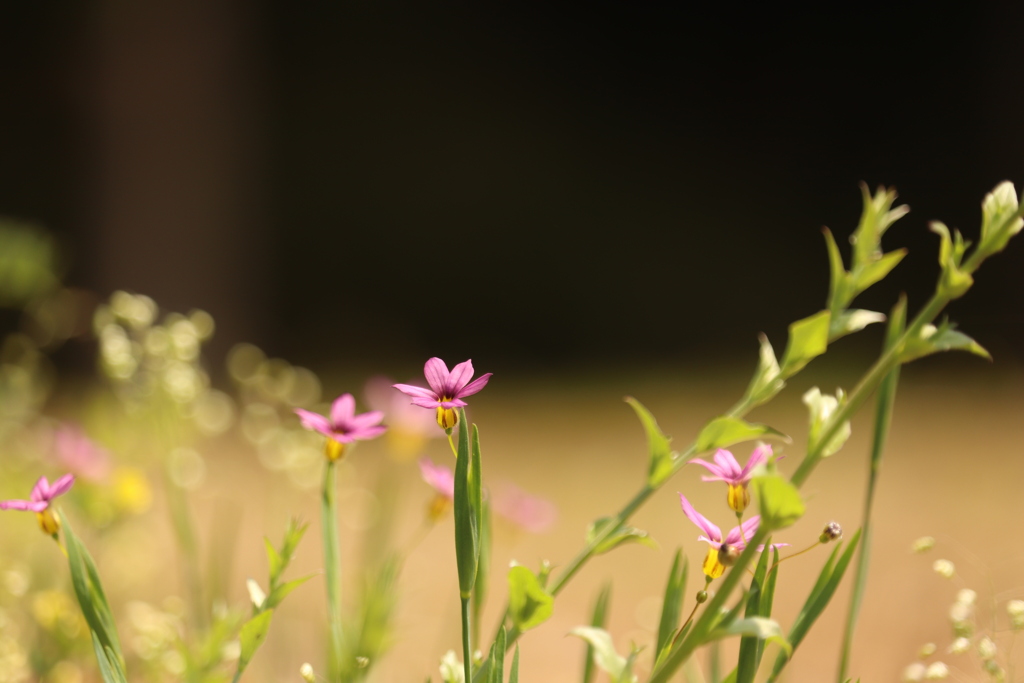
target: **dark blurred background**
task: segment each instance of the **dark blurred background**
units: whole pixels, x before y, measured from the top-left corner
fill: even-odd
[[[742,349],[752,364],[758,330],[783,346],[785,325],[822,307],[827,290],[827,267],[820,227],[828,224],[844,243],[860,212],[859,183],[894,185],[914,211],[889,232],[888,247],[908,246],[912,253],[887,282],[860,303],[886,310],[901,289],[920,305],[935,280],[937,238],[925,229],[932,218],[977,235],[982,195],[1004,178],[1024,185],[1022,4],[895,8],[849,3],[808,11],[595,3],[573,9],[542,3],[244,2],[240,0],[8,3],[0,13],[0,214],[43,224],[64,240],[68,282],[107,294],[118,287],[149,294],[166,310],[207,309],[217,319],[220,350],[242,339],[314,368],[441,355],[453,362],[472,356],[479,366],[588,367],[675,361],[699,353],[717,359]],[[963,328],[996,353],[1024,358],[1024,284],[1020,243],[983,269],[974,290],[951,310]]]

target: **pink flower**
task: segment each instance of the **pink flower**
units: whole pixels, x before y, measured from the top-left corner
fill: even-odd
[[[71,424],[61,424],[54,432],[54,448],[56,456],[56,460],[73,472],[87,480],[100,481],[106,479],[110,470],[110,456],[108,452],[90,439],[79,426]]]
[[[557,507],[547,499],[532,495],[512,484],[506,484],[494,498],[493,507],[497,513],[531,533],[541,533],[547,530],[554,522],[557,517]]]
[[[724,481],[728,486],[727,501],[730,508],[737,512],[743,512],[749,504],[750,500],[748,484],[756,467],[767,462],[772,455],[771,446],[762,444],[755,448],[743,469],[731,452],[723,449],[718,449],[714,455],[714,464],[701,459],[690,460],[689,464],[697,464],[707,468],[713,476],[702,476],[702,480],[706,482],[715,481]]]
[[[427,515],[431,521],[436,522],[444,516],[453,503],[454,495],[454,475],[451,469],[442,465],[437,465],[425,457],[420,459],[419,463],[422,477],[437,493],[428,506]]]
[[[36,512],[39,523],[44,532],[50,535],[55,535],[59,529],[59,522],[49,509],[50,503],[53,499],[67,492],[72,486],[74,482],[74,476],[69,473],[57,479],[51,487],[45,476],[41,477],[32,489],[29,500],[14,500],[0,501],[0,509],[9,509]]]
[[[355,401],[352,395],[347,393],[340,396],[333,402],[330,413],[330,418],[302,409],[294,409],[304,427],[322,434],[327,437],[326,452],[328,459],[333,461],[341,458],[346,445],[356,440],[370,440],[386,432],[386,427],[378,423],[384,418],[381,411],[373,411],[357,415],[355,413]]]
[[[735,559],[735,554],[745,549],[747,544],[747,539],[751,538],[758,528],[760,520],[759,516],[752,517],[744,522],[739,526],[732,528],[727,535],[723,538],[721,531],[718,527],[693,508],[684,495],[680,493],[681,504],[685,515],[706,534],[698,537],[699,541],[707,542],[711,546],[703,565],[703,570],[708,579],[720,578],[726,566],[722,563],[722,557]],[[773,547],[781,547],[789,544],[773,544]]]
[[[424,373],[430,389],[404,384],[395,384],[394,387],[413,398],[412,403],[423,408],[435,408],[438,425],[446,430],[452,429],[457,423],[458,418],[454,408],[466,406],[466,402],[461,399],[479,392],[488,382],[493,373],[487,373],[472,381],[474,371],[471,360],[458,364],[449,372],[446,364],[440,358],[434,357],[425,362]]]
[[[388,443],[390,453],[400,460],[407,461],[419,454],[427,440],[444,436],[443,432],[438,431],[433,415],[408,401],[405,395],[394,392],[392,379],[379,376],[369,379],[364,389],[364,397],[370,408],[383,412],[388,425]]]

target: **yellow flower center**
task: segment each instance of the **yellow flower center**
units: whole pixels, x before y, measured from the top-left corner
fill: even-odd
[[[338,461],[344,456],[345,444],[330,438],[327,438],[325,444],[325,455],[329,461]]]
[[[432,501],[428,504],[427,515],[430,520],[435,523],[445,516],[452,505],[452,501],[443,495],[437,494]]]
[[[702,568],[704,573],[708,578],[713,579],[719,578],[725,572],[725,566],[719,560],[719,553],[717,548],[710,547]]]
[[[444,408],[439,405],[436,409],[436,416],[437,424],[443,429],[447,430],[455,427],[458,421],[458,415],[455,409],[451,408]],[[447,401],[452,399],[445,398],[441,400]]]
[[[746,484],[728,484],[728,491],[727,498],[728,506],[737,513],[741,513],[746,509],[750,502],[750,495],[748,490]]]

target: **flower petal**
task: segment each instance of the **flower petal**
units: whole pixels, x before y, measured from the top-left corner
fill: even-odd
[[[377,425],[383,420],[384,414],[382,411],[371,411],[354,416],[346,422],[349,429],[357,431],[365,429],[369,427]]]
[[[41,476],[34,486],[30,494],[30,501],[35,502],[46,502],[49,498],[50,486],[48,480],[45,476]]]
[[[436,396],[432,394],[430,396],[413,398],[412,404],[421,407],[430,409],[435,408],[441,405]]]
[[[449,372],[444,361],[437,357],[433,357],[426,362],[424,368],[424,373],[429,385],[438,396],[444,395],[449,379]]]
[[[420,459],[419,463],[422,477],[435,491],[449,499],[453,499],[454,495],[454,475],[451,469],[441,465],[436,465],[426,457]]]
[[[446,381],[444,395],[452,397],[462,395],[462,391],[473,377],[474,371],[471,359],[455,365]]]
[[[42,501],[9,500],[7,501],[0,501],[0,510],[7,509],[27,511],[37,512],[41,512],[47,509],[49,503]]]
[[[75,480],[73,475],[69,473],[64,475],[54,482],[49,491],[49,499],[52,499],[65,493],[71,488]]]
[[[351,431],[350,434],[354,439],[367,440],[375,438],[386,432],[387,428],[382,425],[376,425],[374,426],[370,426],[360,427]]]
[[[732,453],[724,449],[718,449],[714,455],[714,459],[721,469],[723,480],[733,483],[740,483],[740,479],[742,470],[738,462]]]
[[[293,411],[299,416],[302,427],[313,430],[330,437],[332,433],[330,422],[326,417],[309,411],[297,408]]]
[[[711,463],[699,458],[695,458],[687,462],[687,464],[697,464],[708,469],[714,476],[702,476],[702,481],[708,482],[711,481],[719,481],[725,479],[725,474],[717,464]]]
[[[355,398],[349,393],[345,393],[338,397],[332,404],[330,415],[330,421],[335,426],[347,424],[352,419],[355,414]]]
[[[469,404],[460,399],[456,398],[449,401],[441,401],[435,404],[444,408],[452,408],[463,407]]]
[[[720,529],[706,518],[694,509],[684,495],[680,493],[680,499],[683,511],[686,516],[709,536],[709,541],[720,542],[722,538]]]
[[[479,392],[485,387],[493,373],[486,373],[470,383],[457,392],[456,397],[463,397],[472,395]]]
[[[754,516],[742,523],[742,534],[740,526],[734,527],[730,530],[726,537],[724,542],[730,545],[734,545],[741,549],[745,548],[746,544],[746,540],[750,539],[757,530],[760,520],[760,516]]]
[[[436,391],[416,386],[404,384],[394,384],[393,387],[410,396],[425,398],[430,398],[436,401],[440,398]]]
[[[762,464],[767,462],[772,455],[772,447],[767,444],[761,444],[753,451],[748,461],[741,472],[742,479],[746,481],[750,479],[750,475],[754,468]]]

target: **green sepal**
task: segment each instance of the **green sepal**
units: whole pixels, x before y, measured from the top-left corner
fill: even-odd
[[[646,531],[620,523],[614,530],[609,533],[599,542],[594,545],[597,539],[606,533],[608,526],[616,524],[616,519],[607,517],[603,517],[596,520],[589,525],[585,536],[586,544],[594,546],[593,555],[599,555],[607,552],[627,542],[636,542],[654,548],[658,547],[656,543]]]
[[[611,592],[611,582],[604,585],[596,597],[591,617],[590,626],[596,628],[604,628],[607,623],[608,611]],[[592,646],[588,643],[586,647],[583,670],[582,683],[592,683],[596,674],[596,670],[593,658]]]
[[[744,399],[750,402],[752,407],[762,404],[771,399],[785,387],[785,383],[780,376],[780,368],[773,349],[767,337],[762,333],[759,337],[759,361],[758,366],[745,393]]]
[[[805,506],[798,489],[786,479],[778,475],[771,474],[762,476],[757,476],[752,479],[753,487],[757,495],[762,527],[773,531],[790,526],[803,516],[805,512]]]
[[[827,309],[793,323],[789,327],[789,340],[784,356],[781,369],[781,377],[786,378],[790,377],[800,370],[816,357],[824,353],[827,349],[829,334],[831,315]]]
[[[551,616],[553,609],[553,596],[547,592],[535,574],[524,566],[516,565],[511,568],[508,574],[509,590],[509,613],[515,626],[520,632],[524,632],[541,624]]]
[[[881,187],[872,196],[867,185],[862,183],[861,188],[863,207],[860,222],[850,239],[853,249],[851,272],[856,272],[858,268],[862,269],[881,258],[881,237],[891,225],[909,212],[909,207],[903,205],[891,208],[897,196],[894,190]]]
[[[275,586],[263,603],[260,609],[265,610],[274,608],[280,604],[289,593],[316,575],[312,574],[290,581]]]
[[[907,363],[922,357],[935,353],[953,350],[966,351],[982,357],[991,360],[990,353],[969,336],[955,329],[955,324],[945,320],[937,327],[933,325],[925,325],[921,330],[919,336],[907,339],[900,355],[901,362]]]
[[[625,401],[634,409],[643,426],[647,437],[649,456],[648,485],[653,488],[658,486],[662,483],[672,474],[675,461],[678,454],[671,450],[670,445],[671,439],[663,434],[653,416],[639,401],[632,397],[626,397]]]
[[[631,659],[620,655],[615,649],[610,634],[603,629],[591,627],[581,626],[571,630],[569,633],[582,639],[589,644],[592,649],[594,662],[596,666],[607,673],[613,683],[622,683],[631,680]]]
[[[656,652],[661,652],[666,646],[670,645],[679,626],[683,596],[686,584],[688,569],[688,563],[680,547],[675,555],[665,588],[656,644]]]
[[[983,213],[980,240],[978,250],[986,256],[994,254],[1003,250],[1011,237],[1021,231],[1024,226],[1024,219],[1020,218],[1019,201],[1013,184],[1008,181],[1004,181],[998,185],[984,198],[982,206]]]
[[[237,669],[238,675],[245,670],[255,653],[265,640],[268,633],[273,612],[272,608],[261,612],[247,621],[242,627],[240,634],[241,649]]]
[[[766,425],[747,422],[737,417],[721,416],[710,421],[701,431],[696,440],[695,447],[695,452],[702,453],[763,437],[774,437],[788,443],[791,439],[784,434]]]
[[[802,401],[809,409],[809,427],[807,452],[821,458],[831,456],[840,450],[853,432],[849,420],[845,421],[827,443],[821,443],[820,437],[834,412],[846,403],[846,397],[842,389],[837,389],[835,396],[823,394],[818,387],[813,387],[802,396]]]
[[[464,412],[460,407],[458,455],[454,475],[454,495],[453,499],[456,554],[460,593],[464,599],[470,599],[475,581],[479,556],[477,518],[474,510],[475,496],[471,479],[471,460],[469,444],[469,432]]]
[[[834,549],[820,573],[818,578],[800,612],[794,621],[786,640],[792,648],[789,652],[780,652],[773,667],[772,680],[776,678],[817,619],[824,611],[843,577],[861,537],[861,532],[859,529],[844,550],[841,541]]]

